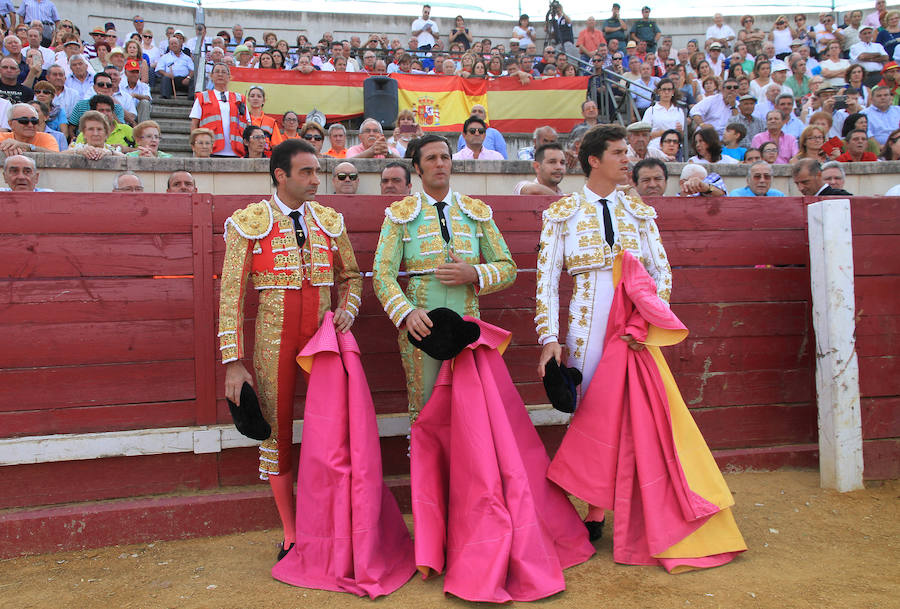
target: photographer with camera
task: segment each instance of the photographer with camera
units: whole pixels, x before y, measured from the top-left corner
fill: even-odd
[[[575,48],[572,22],[568,15],[567,16],[558,0],[551,0],[548,11],[545,17],[545,31],[547,36],[545,44],[553,44],[562,48],[568,55],[575,55]]]

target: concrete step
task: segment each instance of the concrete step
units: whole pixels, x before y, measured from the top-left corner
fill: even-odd
[[[190,108],[193,104],[193,95],[189,98],[181,97],[173,99],[164,99],[155,95],[152,102],[154,106],[177,107],[185,107]]]
[[[190,106],[180,106],[160,105],[154,100],[151,106],[151,117],[155,120],[161,118],[183,119],[187,119],[190,111]]]
[[[191,124],[189,120],[185,119],[161,118],[155,119],[160,126],[162,134],[180,134],[189,135],[191,128]]]

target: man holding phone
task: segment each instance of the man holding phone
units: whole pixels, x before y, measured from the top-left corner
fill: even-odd
[[[485,148],[484,144],[487,128],[485,121],[482,118],[472,115],[464,122],[462,135],[467,145],[452,156],[453,160],[503,160],[503,156],[498,152]]]

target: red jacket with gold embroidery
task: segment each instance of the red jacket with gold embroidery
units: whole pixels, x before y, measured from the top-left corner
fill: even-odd
[[[338,287],[338,307],[344,309],[353,317],[357,316],[361,302],[362,278],[344,225],[343,216],[331,208],[309,201],[305,203],[304,219],[308,234],[303,247],[298,249],[293,220],[282,213],[273,200],[256,203],[235,212],[225,223],[226,249],[221,278],[219,322],[219,337],[223,363],[243,358],[243,309],[247,280],[251,277],[255,290],[321,289],[325,300],[330,300],[330,287],[336,283]]]

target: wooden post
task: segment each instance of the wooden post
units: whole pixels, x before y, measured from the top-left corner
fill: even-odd
[[[808,206],[808,222],[813,315],[816,344],[816,386],[817,390],[821,486],[844,492],[863,488],[863,461],[858,364],[855,346],[855,302],[850,200],[821,200]]]
[[[216,389],[215,385],[216,341],[214,302],[214,291],[212,251],[213,226],[212,221],[212,196],[208,194],[193,194],[192,199],[193,282],[194,304],[194,353],[196,404],[196,423],[201,426],[216,423]]]

